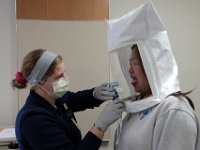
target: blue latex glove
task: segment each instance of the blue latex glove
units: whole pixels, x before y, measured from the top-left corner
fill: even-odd
[[[98,99],[102,101],[113,100],[113,95],[115,94],[114,91],[113,87],[109,87],[109,84],[107,83],[105,83],[101,85],[100,86],[95,88],[93,92],[93,96],[97,99]]]

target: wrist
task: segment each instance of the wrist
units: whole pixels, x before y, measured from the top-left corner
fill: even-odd
[[[107,129],[108,128],[102,125],[100,125],[96,123],[94,125],[95,129],[96,128],[102,131],[102,132],[106,132]]]
[[[95,99],[95,89],[94,87],[92,94]]]
[[[106,132],[101,128],[99,127],[94,124],[94,126],[92,126],[103,132]]]
[[[101,140],[103,139],[104,135],[105,132],[98,128],[94,126],[94,127],[91,128],[90,131],[91,132]]]

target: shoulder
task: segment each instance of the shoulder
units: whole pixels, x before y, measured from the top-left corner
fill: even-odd
[[[183,98],[178,98],[174,96],[169,96],[167,97],[163,100],[162,101],[157,107],[157,111],[159,112],[158,118],[166,117],[167,116],[173,113],[180,114],[178,115],[177,116],[181,115],[187,117],[189,117],[195,120],[196,120],[196,116],[193,110],[186,99],[182,97]],[[175,114],[174,117],[176,116]]]
[[[196,142],[199,137],[199,125],[198,120],[194,112],[185,99],[180,99],[176,97],[170,96],[163,100],[160,104],[155,107],[157,116],[155,123],[154,134],[154,138],[154,143],[156,147],[159,147],[159,149],[167,149],[170,147],[172,148],[181,150],[182,149],[195,149]]]
[[[51,113],[44,109],[39,107],[33,106],[29,107],[25,107],[20,110],[17,116],[17,118],[16,122],[20,123],[22,125],[24,124],[37,123],[41,121],[50,120],[54,119],[53,115]]]
[[[157,129],[163,130],[164,128],[173,132],[177,132],[173,130],[176,129],[187,134],[191,134],[196,136],[197,131],[199,130],[199,126],[198,119],[196,115],[188,103],[187,100],[183,99],[180,99],[173,96],[169,96],[171,97],[168,97],[159,104],[156,109],[157,113],[156,123]]]

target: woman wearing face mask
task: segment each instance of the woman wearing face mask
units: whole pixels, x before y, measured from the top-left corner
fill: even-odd
[[[95,150],[99,149],[104,133],[111,124],[121,117],[123,106],[118,100],[112,102],[107,105],[98,118],[95,124],[82,140],[80,131],[77,127],[74,112],[81,111],[90,108],[98,107],[103,101],[112,99],[113,90],[105,84],[95,88],[81,91],[75,93],[68,91],[68,87],[69,81],[65,73],[65,68],[62,57],[51,52],[41,49],[40,49],[29,52],[24,58],[21,71],[16,74],[16,78],[12,80],[12,86],[21,89],[26,87],[28,82],[31,86],[31,90],[25,104],[19,112],[17,116],[15,128],[16,128],[16,135],[17,141],[21,150],[33,149],[42,150],[48,150],[53,149],[64,150]]]

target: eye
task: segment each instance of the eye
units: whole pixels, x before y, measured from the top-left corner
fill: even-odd
[[[57,81],[60,77],[61,76],[55,78]]]
[[[54,78],[54,80],[58,80],[63,77],[67,77],[66,73],[66,69],[65,72],[62,73],[58,75]]]
[[[62,73],[59,77],[59,78],[63,77],[67,77],[68,78],[67,74],[66,73],[65,71],[64,73]]]
[[[63,77],[63,75],[61,75],[56,78],[59,79]]]
[[[64,76],[64,74],[62,74],[58,76],[54,79],[56,80],[60,80],[59,79]]]
[[[131,58],[130,60],[129,58],[130,65],[140,65],[140,61],[139,58]]]
[[[135,65],[140,65],[140,61],[138,60],[136,60],[132,63]]]

